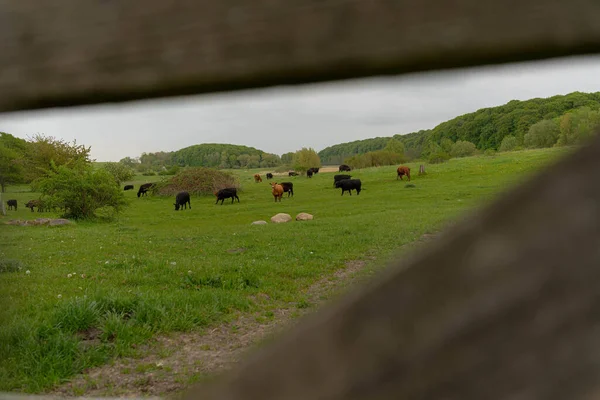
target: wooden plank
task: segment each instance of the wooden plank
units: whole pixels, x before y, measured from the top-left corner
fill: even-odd
[[[310,82],[522,60],[600,51],[600,2],[593,0],[506,0],[490,1],[468,0],[331,0],[253,0],[183,0],[175,2],[159,0],[132,1],[30,0],[0,0],[0,92],[0,111],[86,104]]]
[[[600,135],[591,146],[583,148],[496,201],[485,209],[471,215],[421,252],[395,262],[369,286],[356,291],[304,321],[278,340],[255,354],[215,383],[198,387],[188,393],[186,399],[225,400],[328,399],[332,400],[411,399],[591,399],[600,397],[600,192],[597,178],[600,174]]]

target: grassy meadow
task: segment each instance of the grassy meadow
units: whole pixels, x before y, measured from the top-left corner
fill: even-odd
[[[158,181],[160,177],[135,177],[135,190],[124,192],[131,204],[115,221],[99,223],[81,221],[64,227],[0,225],[0,391],[44,392],[87,368],[109,362],[113,357],[135,355],[135,346],[160,333],[206,329],[229,319],[238,313],[261,312],[268,318],[269,309],[283,303],[307,307],[306,290],[316,281],[335,272],[351,260],[368,259],[366,274],[377,270],[401,246],[413,243],[426,233],[434,232],[461,213],[490,199],[500,191],[520,181],[566,152],[565,148],[516,152],[451,160],[445,164],[426,165],[427,175],[418,176],[419,163],[410,163],[413,188],[396,179],[395,165],[352,171],[353,177],[363,180],[363,192],[340,196],[341,189],[333,189],[333,173],[320,173],[309,179],[305,177],[275,177],[279,181],[293,181],[295,195],[275,204],[264,170],[236,171],[241,181],[240,203],[229,200],[215,206],[215,197],[191,197],[192,210],[174,211],[174,197],[135,197],[139,183]],[[12,186],[3,197],[4,201],[14,197],[19,203],[18,211],[10,211],[1,221],[57,216],[51,213],[33,213],[23,205],[38,195],[24,186]],[[314,221],[273,224],[269,218],[281,211],[294,217],[301,212],[313,213]],[[263,183],[254,183],[252,176],[256,172],[263,174]],[[255,302],[257,294],[268,295],[269,302]],[[269,225],[250,225],[255,220],[267,220]]]

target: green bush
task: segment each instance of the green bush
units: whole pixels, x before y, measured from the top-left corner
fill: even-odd
[[[474,144],[468,141],[460,141],[460,140],[452,145],[450,153],[451,157],[465,157],[474,155],[477,149]]]
[[[556,143],[560,133],[559,127],[557,123],[551,120],[543,120],[531,126],[528,132],[524,137],[524,145],[528,148],[542,148],[551,147]]]
[[[493,149],[487,149],[486,151],[485,149],[484,155],[487,156],[492,156],[496,155],[496,151]]]
[[[449,154],[441,150],[431,154],[428,160],[429,163],[433,164],[437,164],[442,163],[447,161],[451,158]]]
[[[118,185],[122,182],[130,180],[135,176],[134,172],[132,169],[121,163],[115,162],[109,162],[104,164],[102,168],[103,168],[113,176]]]
[[[498,151],[502,152],[515,151],[519,145],[518,140],[515,136],[509,135],[504,137],[501,143]]]
[[[81,165],[74,168],[64,166],[54,167],[46,178],[39,179],[36,183],[42,193],[44,203],[49,207],[63,210],[63,217],[77,219],[94,218],[97,210],[104,207],[111,207],[115,212],[119,212],[127,203],[123,193],[115,181],[114,176],[105,169],[94,170],[90,165]]]

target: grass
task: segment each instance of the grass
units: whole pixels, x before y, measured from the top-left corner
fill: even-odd
[[[275,204],[267,179],[256,185],[251,175],[267,170],[234,171],[241,179],[240,203],[215,205],[215,197],[192,197],[192,210],[174,211],[174,197],[136,197],[137,190],[125,192],[131,205],[112,223],[81,222],[61,227],[0,225],[0,302],[0,391],[44,392],[87,368],[103,364],[118,356],[135,356],[136,346],[158,333],[204,329],[229,320],[239,313],[260,311],[266,319],[273,317],[272,309],[282,303],[296,303],[298,308],[308,308],[305,290],[322,277],[330,275],[352,260],[377,258],[366,263],[363,274],[367,276],[383,266],[399,247],[413,243],[425,233],[435,231],[464,211],[485,203],[500,191],[520,181],[566,152],[562,149],[547,149],[450,160],[445,164],[427,165],[425,176],[418,176],[418,163],[408,163],[413,172],[412,186],[396,180],[395,166],[354,170],[351,175],[364,181],[361,196],[340,196],[340,189],[333,189],[333,173],[319,173],[311,179],[304,177],[275,178],[294,182],[294,196]],[[38,197],[24,187],[11,187],[2,199],[17,198],[19,211],[9,211],[9,218],[31,219],[56,214],[31,212],[23,206],[26,201]],[[268,220],[279,211],[295,215],[304,211],[315,215],[314,221],[261,225],[250,225],[255,220]],[[156,181],[161,178],[137,176],[133,184]],[[257,294],[266,294],[270,301],[259,303],[253,300]]]

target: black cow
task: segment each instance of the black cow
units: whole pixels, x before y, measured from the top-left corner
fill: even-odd
[[[131,190],[135,189],[134,188],[134,185],[125,185],[124,187],[124,191]]]
[[[190,196],[188,192],[182,191],[184,192],[179,192],[176,196],[175,209],[177,212],[180,208],[185,209],[183,208],[187,209],[187,205],[189,205],[190,210],[191,208]]]
[[[341,180],[337,182],[336,183],[336,188],[342,188],[342,197],[344,193],[347,190],[351,196],[351,189],[355,189],[357,193],[358,196],[361,190],[361,183],[360,179],[344,179],[346,180]]]
[[[27,202],[25,206],[30,209],[33,213],[34,211],[34,207],[37,207],[39,213],[40,212],[44,211],[45,208],[41,200],[29,200],[31,201]]]
[[[293,183],[291,182],[281,182],[280,185],[282,185],[284,192],[288,192],[288,196],[289,198],[291,194],[293,197],[294,192],[293,191]]]
[[[141,185],[137,193],[137,195],[138,199],[141,195],[147,195],[147,190],[148,192],[149,188],[153,186],[153,183],[146,183]]]
[[[313,174],[312,168],[311,168],[307,170],[307,176],[308,178],[312,178]]]
[[[229,198],[233,199],[232,200],[232,204],[233,204],[235,199],[237,199],[239,204],[240,200],[237,194],[237,189],[235,188],[225,188],[213,193],[217,196],[217,200],[215,204],[217,204],[220,199],[223,206],[224,199]]]
[[[334,187],[336,187],[336,183],[339,181],[346,179],[351,179],[351,175],[335,175],[334,178]]]
[[[10,210],[14,207],[15,212],[17,209],[17,200],[12,199],[7,201],[8,209]]]
[[[347,172],[351,171],[351,170],[350,166],[343,164],[339,166],[339,172],[347,171]]]
[[[273,179],[273,174],[271,173],[267,173],[266,176],[267,179]]]
[[[309,171],[313,172],[312,173],[312,174],[316,174],[318,173],[320,168],[309,168]]]
[[[288,173],[289,177],[296,176],[299,174],[293,171],[291,171]]]

